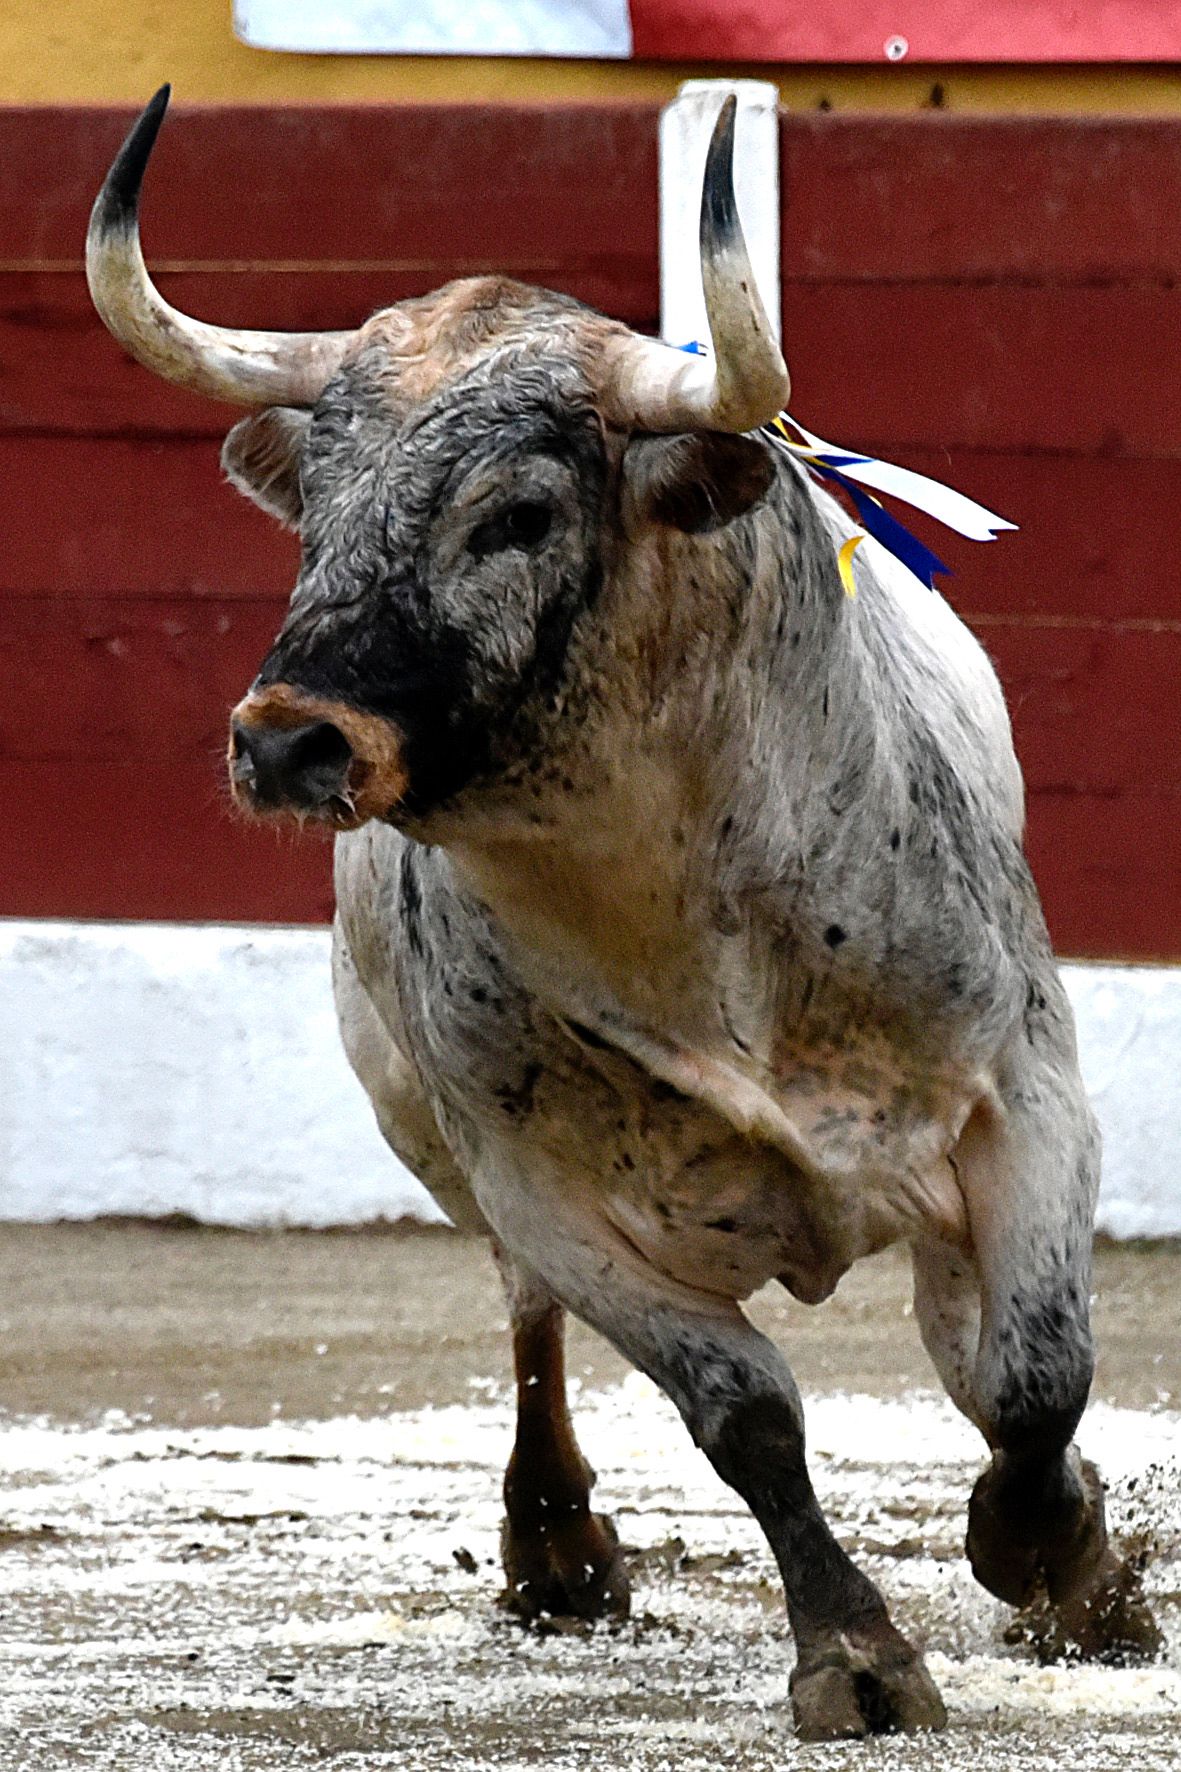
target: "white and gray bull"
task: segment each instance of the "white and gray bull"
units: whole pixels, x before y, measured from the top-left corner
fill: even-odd
[[[627,1608],[627,1578],[611,1524],[590,1511],[591,1478],[566,1413],[562,1311],[591,1323],[670,1396],[699,1447],[754,1511],[780,1567],[799,1658],[790,1684],[799,1734],[812,1740],[942,1725],[945,1709],[922,1661],[824,1523],[806,1471],[801,1403],[784,1357],[745,1319],[740,1302],[773,1278],[806,1302],[825,1299],[853,1261],[902,1239],[913,1253],[916,1317],[939,1375],[992,1454],[968,1509],[967,1551],[980,1582],[1015,1607],[1036,1599],[1083,1653],[1154,1652],[1158,1639],[1133,1571],[1107,1543],[1101,1480],[1071,1444],[1091,1384],[1090,1249],[1100,1147],[1078,1075],[1073,1026],[1022,849],[1023,793],[1002,698],[984,653],[948,608],[871,542],[857,554],[858,596],[844,595],[835,557],[852,524],[756,431],[785,405],[789,378],[756,295],[732,196],[732,106],[719,119],[705,176],[701,246],[714,358],[687,357],[561,297],[488,275],[381,311],[353,333],[292,335],[224,330],[182,317],[151,287],[138,246],[138,187],[168,99],[164,91],[135,125],[97,201],[87,247],[91,288],[107,326],[138,359],[174,382],[259,409],[231,431],[222,458],[233,482],[302,534],[302,566],[284,626],[232,721],[229,774],[241,806],[338,830],[335,979],[344,1041],[388,1141],[456,1221],[493,1237],[510,1300],[519,1391],[519,1434],[506,1480],[505,1572],[517,1609],[593,1615]]]

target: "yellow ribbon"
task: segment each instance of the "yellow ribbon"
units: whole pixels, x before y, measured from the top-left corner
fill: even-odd
[[[857,549],[866,537],[859,533],[848,538],[841,546],[838,553],[838,567],[842,584],[847,596],[851,599],[856,598],[857,590],[853,567],[853,557]]]

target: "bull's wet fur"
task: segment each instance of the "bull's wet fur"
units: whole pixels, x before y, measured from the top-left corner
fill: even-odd
[[[809,1741],[942,1725],[946,1713],[921,1657],[827,1528],[807,1475],[801,1402],[781,1353],[749,1324],[740,1302],[773,1277],[807,1302],[827,1297],[852,1262],[896,1240],[911,1246],[921,1334],[951,1398],[979,1429],[991,1456],[969,1509],[968,1551],[977,1577],[1006,1602],[1048,1606],[1063,1639],[1087,1654],[1155,1654],[1160,1642],[1133,1568],[1107,1543],[1101,1482],[1071,1444],[1091,1384],[1090,1248],[1100,1146],[1078,1073],[1073,1027],[1022,848],[1023,792],[999,687],[983,652],[946,605],[870,542],[857,552],[857,599],[845,596],[835,560],[852,527],[836,505],[750,432],[779,410],[788,378],[754,291],[731,188],[733,106],[724,108],[709,156],[702,210],[703,275],[717,367],[642,340],[568,299],[495,277],[471,278],[380,313],[350,335],[227,334],[164,309],[127,243],[140,179],[163,107],[157,99],[123,153],[91,226],[92,283],[112,330],[158,371],[259,408],[228,437],[223,461],[234,484],[301,532],[303,560],[287,617],[237,715],[230,762],[242,800],[337,825],[335,978],[343,1041],[388,1141],[456,1222],[492,1235],[507,1283],[520,1388],[518,1435],[507,1482],[504,1560],[516,1612],[620,1613],[628,1590],[614,1534],[590,1509],[591,1478],[567,1417],[560,1355],[562,1309],[582,1315],[662,1387],[719,1473],[750,1505],[780,1566],[798,1655],[791,1686],[797,1729]]]

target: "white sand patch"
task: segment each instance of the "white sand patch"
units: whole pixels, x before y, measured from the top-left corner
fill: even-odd
[[[345,1649],[397,1643],[412,1639],[425,1646],[474,1647],[487,1638],[478,1622],[455,1612],[445,1612],[424,1616],[411,1616],[394,1611],[360,1613],[324,1620],[311,1620],[293,1617],[280,1624],[265,1640],[282,1646]]]
[[[1164,1715],[1181,1719],[1181,1672],[1173,1667],[1117,1668],[1089,1665],[1038,1668],[997,1658],[973,1655],[959,1662],[935,1651],[928,1656],[929,1667],[951,1708],[969,1713],[992,1713],[998,1710],[1036,1711],[1041,1715],[1078,1716]]]

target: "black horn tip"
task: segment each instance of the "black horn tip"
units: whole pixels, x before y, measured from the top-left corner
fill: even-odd
[[[170,100],[171,86],[165,83],[154,95],[142,111],[125,140],[107,176],[96,204],[95,221],[106,227],[134,224],[137,212],[139,195],[144,173]]]
[[[703,242],[707,237],[714,246],[725,245],[740,232],[733,176],[733,159],[737,100],[732,92],[724,100],[714,127],[706,159],[702,197],[701,228]]]

